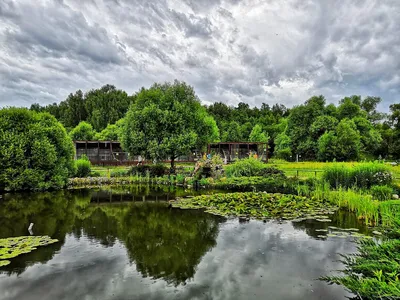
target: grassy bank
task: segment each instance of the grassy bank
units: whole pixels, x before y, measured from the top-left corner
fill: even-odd
[[[269,163],[272,166],[284,171],[286,175],[291,177],[296,176],[303,179],[312,178],[322,178],[323,173],[324,169],[331,167],[337,164],[336,162],[289,162],[281,160],[277,160],[271,159]],[[392,166],[386,163],[393,175],[396,184],[400,185],[400,165],[396,166]],[[353,167],[359,166],[365,164],[365,162],[346,162],[342,164]]]

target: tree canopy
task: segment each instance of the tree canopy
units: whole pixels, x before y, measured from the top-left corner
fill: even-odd
[[[135,101],[131,106],[127,113],[123,127],[121,138],[122,145],[132,155],[142,155],[153,160],[170,159],[172,168],[174,168],[174,160],[179,156],[187,154],[197,146],[206,146],[207,142],[212,142],[217,139],[217,132],[216,123],[211,120],[204,108],[201,104],[192,87],[182,82],[176,81],[173,83],[155,84],[149,89],[143,89],[135,95]]]
[[[63,126],[52,116],[47,113],[39,113],[21,108],[0,109],[0,190],[14,191],[15,190],[41,190],[62,188],[66,185],[68,177],[74,173],[74,148],[71,140]]]

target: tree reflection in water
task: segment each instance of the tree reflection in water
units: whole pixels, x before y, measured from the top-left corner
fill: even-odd
[[[112,246],[117,239],[125,245],[131,262],[135,264],[137,269],[144,277],[161,278],[172,284],[177,285],[186,281],[194,276],[196,268],[204,254],[215,246],[219,223],[224,222],[223,218],[218,217],[198,211],[185,211],[174,209],[167,209],[167,202],[99,202],[99,193],[86,190],[78,191],[63,191],[52,193],[20,194],[6,195],[4,200],[0,205],[0,237],[4,237],[25,235],[30,222],[36,223],[34,229],[35,234],[46,235],[59,239],[59,243],[43,248],[13,260],[9,266],[2,268],[2,271],[21,274],[28,266],[38,262],[45,263],[53,257],[55,253],[61,249],[67,234],[72,233],[78,239],[83,235],[106,246]],[[137,197],[144,195],[142,189],[137,189]],[[126,200],[126,192],[120,199]],[[158,190],[156,196],[162,196]],[[146,191],[147,197],[152,195]],[[129,194],[135,193],[131,190]]]

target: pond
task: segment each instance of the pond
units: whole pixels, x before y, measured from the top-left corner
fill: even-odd
[[[18,194],[4,195],[0,202],[0,238],[27,235],[29,223],[34,223],[33,231],[34,235],[47,235],[60,241],[13,259],[10,265],[0,268],[0,299],[42,300],[47,299],[281,299],[346,299],[353,296],[340,286],[330,285],[316,279],[342,267],[338,253],[353,253],[356,248],[353,238],[321,237],[321,230],[333,226],[344,228],[357,228],[364,233],[369,230],[360,223],[354,215],[344,212],[336,212],[330,224],[309,220],[296,223],[288,221],[255,221],[239,222],[237,218],[227,219],[196,210],[169,209],[167,200],[180,196],[217,192],[209,191],[192,192],[170,187],[131,186],[120,188],[66,191],[52,193]]]

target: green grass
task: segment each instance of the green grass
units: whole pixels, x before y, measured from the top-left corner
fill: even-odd
[[[286,175],[290,177],[297,176],[302,179],[313,178],[322,178],[324,168],[330,167],[338,163],[333,162],[289,162],[281,160],[270,159],[269,164],[278,168],[279,169],[284,171]],[[392,166],[387,164],[390,172],[393,174],[394,182],[400,187],[400,165],[396,166]],[[342,164],[349,167],[355,167],[364,164],[364,162],[346,162]]]

